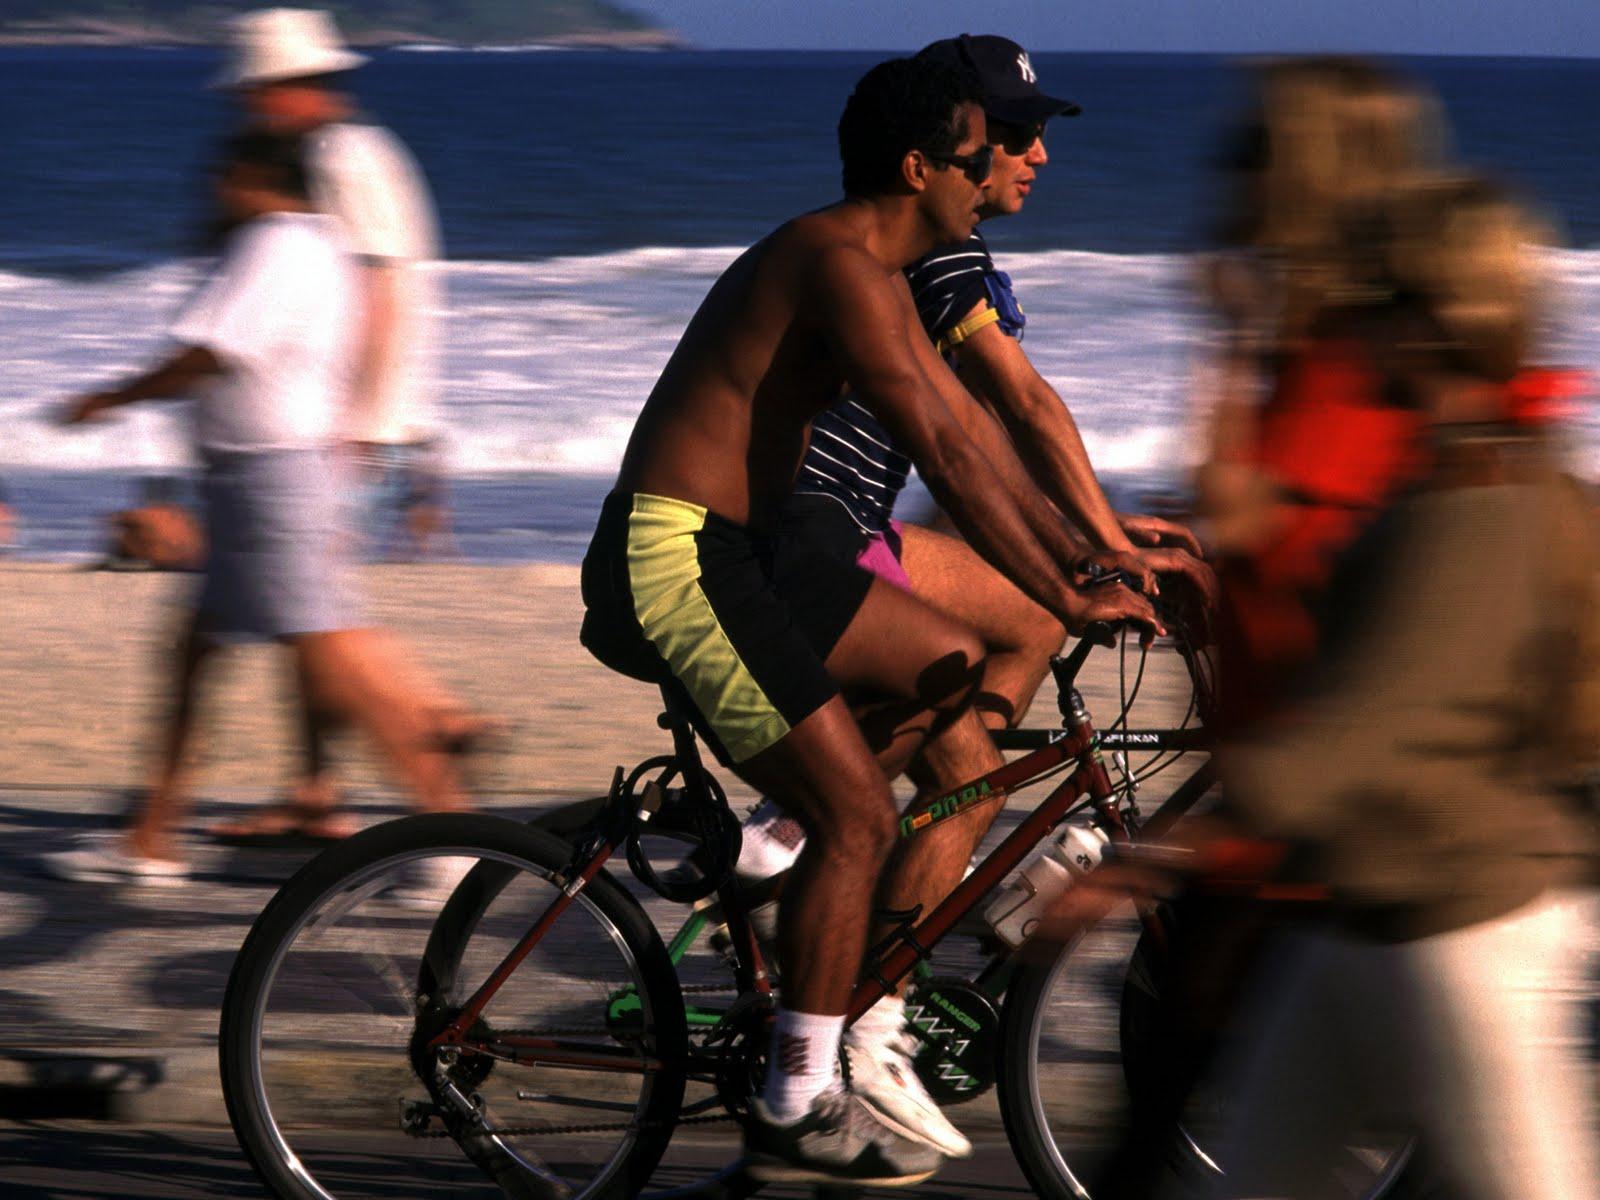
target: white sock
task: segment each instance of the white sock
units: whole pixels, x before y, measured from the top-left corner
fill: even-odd
[[[844,1040],[847,1046],[859,1049],[867,1049],[885,1045],[900,1035],[905,1025],[905,1003],[903,997],[889,995],[881,998],[856,1021],[845,1033]]]
[[[741,847],[736,866],[737,874],[748,879],[755,880],[768,878],[790,868],[798,857],[805,841],[803,829],[796,821],[770,800],[763,799],[743,825]]]
[[[798,1012],[779,1007],[776,1013],[768,1072],[762,1096],[765,1105],[779,1123],[786,1124],[799,1120],[810,1108],[813,1100],[838,1078],[838,1050],[844,1019],[843,1015],[821,1015]]]

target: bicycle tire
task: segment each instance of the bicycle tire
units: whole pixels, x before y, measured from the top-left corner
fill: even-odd
[[[996,1092],[1003,1123],[1014,1157],[1036,1195],[1046,1200],[1091,1200],[1085,1183],[1056,1144],[1040,1099],[1036,1052],[1043,1006],[1056,973],[1064,969],[1081,937],[1061,946],[1058,954],[1043,961],[1024,961],[1009,983],[1001,1010]]]
[[[447,990],[454,985],[465,948],[481,916],[494,897],[510,881],[508,871],[493,864],[481,864],[455,891],[444,906],[429,937],[418,988]],[[641,1200],[743,1200],[760,1192],[765,1184],[748,1176],[737,1161],[698,1175],[679,1163],[661,1163],[661,1170],[671,1181],[646,1185],[638,1194]],[[601,796],[571,802],[543,812],[528,821],[530,827],[564,839],[590,828],[609,798]]]
[[[552,879],[569,863],[570,849],[557,838],[504,818],[475,814],[429,814],[396,820],[350,838],[313,859],[284,885],[253,925],[229,977],[219,1035],[219,1057],[227,1111],[240,1144],[268,1191],[287,1200],[337,1200],[366,1195],[442,1195],[441,1177],[463,1194],[506,1195],[536,1200],[559,1195],[599,1200],[636,1196],[672,1137],[682,1099],[687,1041],[681,992],[658,933],[635,901],[603,872],[590,881],[554,928],[572,920],[571,933],[583,934],[574,912],[609,936],[617,972],[639,990],[645,1014],[632,1034],[656,1066],[620,1073],[639,1080],[637,1102],[596,1101],[598,1105],[632,1114],[616,1122],[618,1146],[580,1187],[551,1183],[514,1143],[518,1136],[566,1132],[558,1127],[517,1129],[513,1121],[472,1137],[429,1137],[429,1144],[461,1150],[417,1160],[421,1173],[383,1176],[377,1166],[394,1169],[392,1146],[410,1146],[416,1139],[404,1126],[408,1101],[399,1098],[401,1121],[395,1128],[383,1123],[358,1136],[385,1139],[382,1161],[362,1143],[308,1155],[307,1145],[332,1134],[331,1117],[305,1131],[274,1111],[267,1078],[278,1059],[263,1065],[264,1029],[285,965],[296,965],[297,939],[307,961],[331,963],[382,957],[370,948],[319,950],[315,941],[351,913],[379,912],[351,925],[376,946],[403,933],[420,941],[436,922],[392,916],[379,889],[388,875],[430,857],[487,860],[520,879],[517,895],[551,896]],[[412,1065],[415,1031],[396,1061],[385,1049],[383,1080],[408,1075],[411,1089],[421,1087]],[[415,1025],[428,997],[419,990],[426,973],[420,968],[386,983],[417,992],[414,1009],[398,1020]],[[340,1167],[338,1190],[332,1190],[335,1168],[316,1165],[341,1155],[362,1161],[361,1172]],[[323,993],[297,991],[292,970],[282,993],[284,1006],[309,997],[322,1002]],[[310,1076],[330,1088],[347,1086],[339,1071]],[[481,1074],[522,1070],[480,1057]],[[350,1069],[347,1090],[360,1091],[360,1066]],[[381,1107],[383,1086],[360,1102]],[[535,1093],[533,1100],[568,1103],[567,1098]],[[571,986],[594,987],[594,981],[580,977]]]
[[[1054,957],[1034,959],[1021,966],[1008,989],[1001,1015],[998,1096],[1004,1125],[1015,1156],[1035,1193],[1046,1200],[1092,1200],[1089,1179],[1098,1147],[1076,1154],[1053,1131],[1040,1078],[1039,1050],[1053,1001],[1075,952],[1082,950],[1082,937],[1062,946]],[[1165,975],[1149,931],[1140,933],[1126,962],[1116,996],[1115,1024],[1108,1032],[1117,1041],[1118,1075],[1128,1111],[1153,1100],[1141,1092],[1167,1083],[1148,1060],[1147,1048],[1136,1043],[1154,1028],[1152,1006],[1158,1004]],[[1185,1189],[1206,1193],[1227,1164],[1217,1162],[1190,1129],[1179,1127],[1160,1145],[1149,1148],[1172,1171],[1171,1179]],[[1406,1144],[1392,1154],[1372,1155],[1374,1178],[1350,1193],[1361,1200],[1399,1200],[1424,1193],[1425,1172]],[[1163,912],[1164,936],[1174,935],[1170,917]],[[1116,1099],[1103,1093],[1096,1098],[1111,1105]]]

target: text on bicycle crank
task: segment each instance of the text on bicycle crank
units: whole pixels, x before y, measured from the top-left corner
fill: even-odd
[[[937,976],[914,984],[906,995],[906,1019],[921,1044],[912,1061],[918,1077],[936,1103],[947,1104],[969,1100],[987,1091],[995,1082],[999,1016],[989,996],[963,979]]]

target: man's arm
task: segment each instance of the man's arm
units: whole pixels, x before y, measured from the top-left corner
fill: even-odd
[[[1120,552],[1134,551],[1136,540],[1145,546],[1167,540],[1197,555],[1202,551],[1192,533],[1178,524],[1140,516],[1123,516],[1113,510],[1097,479],[1075,420],[1055,389],[1039,374],[1019,342],[995,324],[982,328],[963,341],[954,352],[963,375],[971,379],[976,394],[1002,422],[1032,479],[1099,549]]]
[[[1058,557],[1064,553],[1080,558],[1093,549],[1073,537],[1060,511],[1047,500],[1019,453],[1028,442],[1007,435],[986,406],[973,398],[926,339],[917,341],[918,356],[946,402],[980,450],[994,464],[1037,537]],[[1181,548],[1134,549],[1124,537],[1122,547],[1105,547],[1092,559],[1104,568],[1123,570],[1142,580],[1146,594],[1159,594],[1156,572],[1182,574],[1190,580],[1209,607],[1217,602],[1217,586],[1214,574],[1205,563]],[[992,327],[981,332],[994,334],[1015,347],[1013,340]],[[1060,414],[1066,411],[1051,389],[1052,402]],[[1099,495],[1091,470],[1087,476]]]
[[[199,346],[189,346],[181,349],[154,368],[115,388],[78,397],[68,403],[60,413],[60,423],[70,425],[91,421],[104,411],[127,404],[156,399],[175,399],[185,397],[206,380],[222,371],[222,365],[210,350]]]
[[[926,342],[903,277],[887,275],[876,261],[858,249],[835,247],[819,255],[812,269],[812,310],[821,314],[822,330],[856,395],[910,455],[932,492],[979,553],[1074,632],[1093,620],[1132,619],[1154,629],[1158,625],[1147,600],[1121,587],[1097,588],[1086,594],[1072,587],[1068,579],[1078,551],[1075,547],[1057,556],[1043,545],[994,467],[955,417],[923,365],[917,346]]]
[[[968,438],[992,467],[995,482],[1004,487],[1037,539],[1058,562],[1075,563],[1095,547],[1076,535],[1037,487],[1013,442],[991,413],[968,392],[928,339],[912,336],[913,349],[922,370]],[[1122,564],[1146,580],[1147,587],[1154,580],[1132,562]]]

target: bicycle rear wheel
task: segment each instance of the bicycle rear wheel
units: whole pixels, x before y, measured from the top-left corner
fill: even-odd
[[[732,1082],[752,1038],[760,1035],[747,1020],[712,1026],[717,1010],[749,1011],[736,1003],[738,994],[728,962],[701,937],[688,946],[673,971],[686,999],[697,1002],[686,1022],[689,1053],[677,1137],[659,1158],[654,1175],[639,1196],[644,1200],[739,1200],[757,1193],[764,1185],[746,1175],[742,1167],[742,1128],[725,1102],[724,1088]],[[516,871],[499,863],[485,862],[466,875],[440,911],[427,941],[419,987],[426,993],[449,992],[460,984],[462,965],[481,919]],[[607,798],[597,797],[550,809],[528,824],[570,842],[588,833]],[[645,893],[656,920],[669,920],[686,909]],[[626,990],[619,990],[609,1001],[612,1012],[623,1012],[633,1003]]]
[[[639,906],[603,872],[583,889],[492,998],[462,1051],[436,1050],[429,1043],[561,893],[557,877],[571,856],[565,843],[514,821],[472,814],[414,816],[367,831],[324,853],[291,879],[256,922],[236,962],[224,1001],[220,1045],[224,1091],[233,1127],[252,1164],[273,1194],[295,1200],[364,1200],[368,1197],[627,1197],[644,1187],[671,1137],[683,1096],[686,1037],[682,999],[666,950]],[[472,904],[470,941],[444,978],[430,956],[441,911],[466,880],[486,882],[482,904]],[[637,998],[620,1017],[607,1008],[623,992]]]

